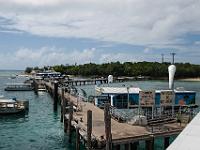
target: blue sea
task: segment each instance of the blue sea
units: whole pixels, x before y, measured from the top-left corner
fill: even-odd
[[[6,83],[21,82],[25,80],[25,78],[21,78],[19,77],[15,79],[10,79],[11,75],[20,73],[20,71],[0,71],[0,95],[4,95],[5,98],[11,98],[15,97],[18,99],[29,100],[29,111],[27,115],[0,116],[0,150],[50,150],[54,149],[63,150],[70,150],[74,149],[75,143],[76,142],[68,143],[68,136],[64,134],[63,130],[63,126],[60,120],[60,107],[56,113],[53,109],[53,100],[48,93],[42,92],[37,95],[32,91],[26,92],[8,92],[4,91]]]
[[[26,92],[8,92],[4,91],[5,85],[6,83],[17,82],[21,82],[25,80],[25,78],[10,79],[11,75],[18,74],[22,71],[0,71],[0,95],[4,95],[5,98],[11,98],[15,97],[18,99],[29,100],[29,112],[25,116],[21,115],[4,116],[0,116],[0,150],[50,150],[54,149],[63,150],[71,150],[75,149],[75,142],[68,143],[68,137],[63,131],[63,125],[60,121],[60,108],[55,112],[53,108],[53,99],[48,93],[42,92],[37,95],[32,91]],[[113,85],[116,86],[122,86],[122,84],[134,86],[139,87],[142,89],[166,89],[168,85],[167,81],[131,81],[133,82],[119,83]],[[175,86],[180,87],[184,87],[188,90],[192,90],[197,91],[197,104],[200,104],[200,82],[175,82]],[[163,150],[163,138],[155,139],[155,150]],[[80,86],[77,88],[86,90],[88,95],[94,95],[94,86]],[[139,149],[144,150],[144,141],[141,141]],[[175,137],[171,137],[170,140],[173,141]],[[84,149],[82,144],[80,149]]]

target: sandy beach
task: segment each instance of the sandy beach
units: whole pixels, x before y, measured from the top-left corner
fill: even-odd
[[[190,78],[178,79],[180,81],[192,81],[196,82],[200,81],[200,77],[196,78]]]

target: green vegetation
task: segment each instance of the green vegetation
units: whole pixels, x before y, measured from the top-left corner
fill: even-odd
[[[168,66],[171,64],[169,63],[147,62],[134,62],[136,63],[130,62],[121,63],[119,62],[110,62],[112,63],[96,64],[92,63],[80,65],[73,65],[69,66],[59,65],[53,67],[54,70],[60,72],[64,74],[72,75],[91,76],[102,76],[106,77],[110,74],[111,74],[116,77],[117,76],[138,76],[140,75],[145,76],[149,76],[154,78],[159,77],[168,77]],[[176,78],[196,77],[200,77],[200,65],[196,65],[188,63],[176,63],[177,70],[176,73]]]

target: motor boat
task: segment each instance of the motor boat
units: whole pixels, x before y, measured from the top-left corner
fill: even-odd
[[[16,98],[10,99],[0,98],[0,115],[13,114],[15,114],[25,112],[27,111],[29,107],[29,103],[28,101],[16,100]]]

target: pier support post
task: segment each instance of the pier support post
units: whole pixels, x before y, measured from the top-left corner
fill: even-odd
[[[146,140],[146,150],[154,150],[154,138],[153,137],[150,139]]]
[[[111,130],[111,121],[110,108],[110,104],[106,103],[108,104],[105,104],[104,112],[104,116],[105,128],[106,142],[106,150],[111,150],[112,148],[112,144],[111,146],[112,141]]]
[[[112,148],[115,150],[120,150],[120,145],[116,145]]]
[[[64,105],[65,101],[64,96],[65,89],[63,88],[62,87],[61,100],[61,112],[60,121],[63,122],[64,115],[65,115],[64,111],[65,107],[64,108],[65,103]]]
[[[56,80],[54,83],[54,110],[56,111],[57,110],[58,96],[58,82]]]
[[[125,150],[130,150],[130,144],[128,143],[123,146],[125,146]]]
[[[34,79],[33,81],[33,85],[35,94],[38,94],[38,85],[36,81]]]
[[[138,147],[139,142],[133,142],[135,143],[130,143],[130,149],[133,150],[137,150],[137,145]]]
[[[87,112],[87,144],[88,150],[91,150],[92,148],[91,141],[92,127],[92,112],[93,111],[89,110]]]
[[[170,141],[169,143],[170,137],[165,137],[164,140],[164,148],[167,149],[168,145],[169,147]]]
[[[71,125],[73,117],[73,105],[74,104],[70,103],[69,112],[68,126],[69,142],[70,144],[72,141],[72,125]]]
[[[80,150],[80,138],[79,127],[76,127],[76,150]]]
[[[68,126],[68,121],[64,116],[64,131],[66,134]]]
[[[68,120],[65,116],[67,113],[67,109],[66,111],[67,107],[66,109],[67,103],[67,102],[64,98],[63,105],[63,111],[64,125],[64,131],[66,134],[68,127]],[[68,110],[68,112],[69,112],[69,111]]]

